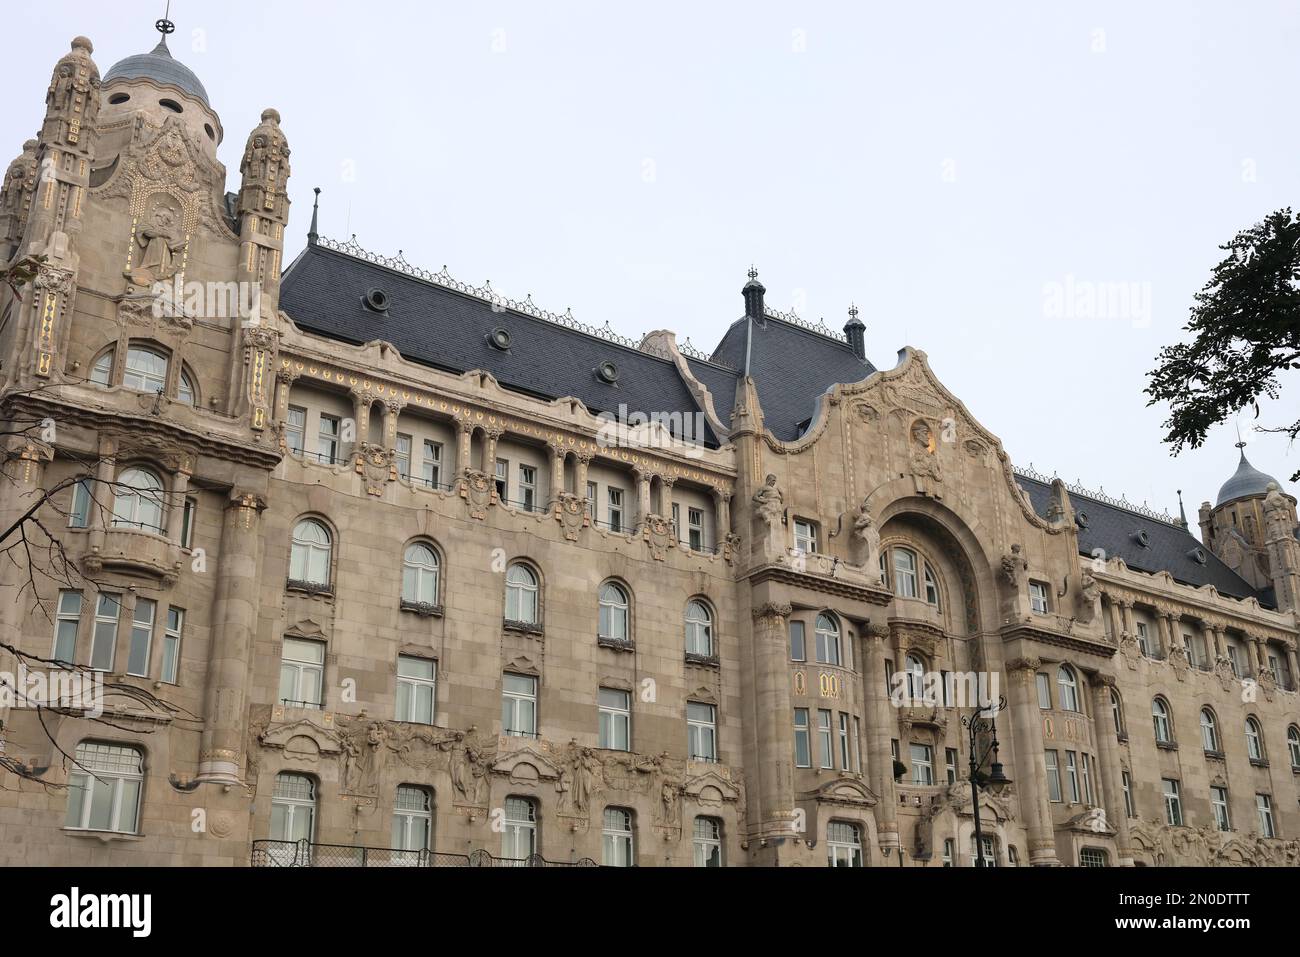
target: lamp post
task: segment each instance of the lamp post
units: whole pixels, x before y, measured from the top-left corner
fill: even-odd
[[[1007,707],[1007,698],[1000,696],[996,705],[987,705],[962,718],[962,724],[968,730],[970,763],[969,779],[971,783],[976,867],[989,867],[984,858],[978,794],[982,785],[993,794],[1001,793],[1011,782],[998,759],[999,746],[996,730],[996,714]],[[979,735],[988,733],[991,739],[989,746],[982,754],[977,754]],[[980,770],[985,760],[991,753],[992,761],[987,775]]]

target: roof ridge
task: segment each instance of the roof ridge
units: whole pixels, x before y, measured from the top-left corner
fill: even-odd
[[[358,244],[354,233],[346,244],[320,235],[315,244],[326,249],[482,301],[498,311],[509,310],[524,316],[547,322],[633,351],[637,353],[666,361],[672,361],[656,350],[644,349],[638,341],[614,331],[607,320],[602,328],[583,323],[574,318],[569,307],[563,315],[537,306],[529,293],[523,300],[510,299],[493,289],[488,280],[480,287],[455,279],[448,271],[445,265],[436,273],[414,265],[405,259],[401,250],[394,256],[385,256],[366,250]]]
[[[1186,530],[1186,526],[1180,524],[1178,520],[1167,511],[1159,512],[1145,504],[1139,505],[1129,502],[1123,494],[1118,498],[1105,493],[1103,487],[1096,490],[1088,489],[1079,482],[1071,483],[1061,480],[1068,491],[1079,496],[1144,517]],[[1034,469],[1031,462],[1028,467],[1012,465],[1013,473],[1049,486],[1060,477],[1054,473],[1049,476]]]
[[[764,306],[764,312],[765,318],[771,318],[813,333],[845,346],[849,346],[847,339],[844,335],[837,333],[825,324],[823,319],[819,319],[816,324],[802,318],[792,309],[787,312]]]

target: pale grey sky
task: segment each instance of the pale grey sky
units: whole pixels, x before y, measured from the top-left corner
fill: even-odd
[[[1142,388],[1160,345],[1178,340],[1189,307],[1228,238],[1276,208],[1300,203],[1300,128],[1293,122],[1300,2],[996,3],[584,3],[274,2],[174,0],[171,52],[199,74],[226,129],[221,155],[236,190],[241,147],[264,106],[279,108],[291,147],[294,246],[306,241],[313,185],[322,187],[321,233],[436,268],[501,291],[630,335],[668,327],[709,351],[742,310],[740,290],[752,261],[768,289],[768,303],[840,329],[851,300],[859,304],[873,363],[887,369],[904,343],[925,350],[938,376],[1003,443],[1014,461],[1175,512],[1181,487],[1190,517],[1236,468],[1235,425],[1217,428],[1206,447],[1172,459],[1160,441],[1164,409],[1146,408]],[[152,48],[163,1],[20,4],[6,11],[8,77],[0,150],[14,156],[39,125],[50,70],[75,34],[89,35],[102,73],[120,58]],[[1284,479],[1300,459],[1281,437],[1248,435],[1253,464]],[[1082,295],[1125,283],[1136,294],[1119,316],[1090,313]],[[1269,423],[1295,417],[1300,379],[1284,395]]]

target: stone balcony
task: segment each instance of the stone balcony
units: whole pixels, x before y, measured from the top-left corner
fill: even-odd
[[[168,540],[165,536],[154,530],[130,527],[112,527],[103,532],[102,543],[93,543],[83,561],[87,574],[96,574],[105,569],[111,569],[125,574],[159,579],[169,584],[177,579],[183,561],[179,545]]]

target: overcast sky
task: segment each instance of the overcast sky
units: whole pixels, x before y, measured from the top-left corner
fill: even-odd
[[[867,354],[878,367],[892,367],[903,344],[925,350],[938,376],[1004,444],[1014,462],[1175,512],[1180,487],[1190,516],[1236,468],[1235,424],[1217,428],[1204,448],[1172,458],[1160,440],[1165,409],[1146,408],[1142,391],[1160,345],[1179,340],[1189,307],[1231,235],[1277,208],[1300,204],[1300,127],[1293,121],[1300,3],[676,3],[317,3],[174,0],[172,53],[198,73],[226,130],[220,153],[235,191],[242,145],[266,105],[280,109],[292,152],[290,256],[306,241],[313,186],[322,187],[321,233],[428,266],[505,292],[631,336],[666,327],[709,352],[742,309],[740,290],[752,261],[768,290],[767,303],[839,329],[853,300],[867,325]],[[7,79],[0,148],[13,156],[39,126],[50,69],[77,33],[91,37],[101,74],[120,58],[152,48],[163,1],[20,4],[5,10]],[[1300,452],[1276,436],[1251,436],[1249,413],[1239,420],[1255,466],[1283,478],[1300,466]],[[1269,423],[1295,418],[1300,379],[1274,408]],[[1105,290],[1131,292],[1126,301],[1087,300]]]

